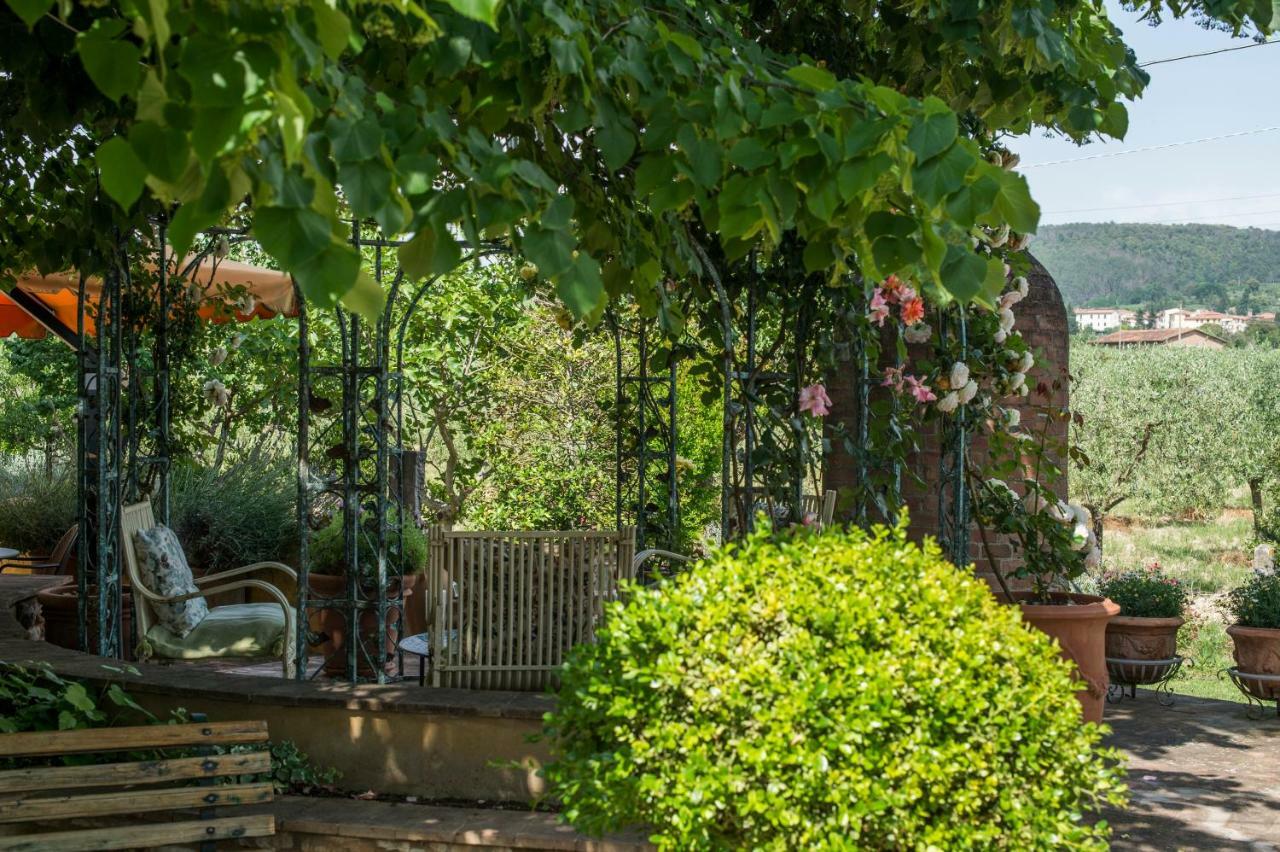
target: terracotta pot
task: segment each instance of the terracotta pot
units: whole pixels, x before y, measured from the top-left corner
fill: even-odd
[[[1181,617],[1163,618],[1115,616],[1106,626],[1106,657],[1112,660],[1129,660],[1152,661],[1173,659],[1177,654],[1177,634],[1184,621]],[[1120,682],[1139,685],[1157,683],[1167,675],[1173,664],[1161,666],[1144,666],[1110,662],[1108,666],[1111,678]]]
[[[1234,643],[1234,656],[1239,672],[1246,674],[1256,674],[1280,677],[1280,629],[1259,628],[1233,625],[1226,629]],[[1280,682],[1262,682],[1241,678],[1244,685],[1253,696],[1262,700],[1280,700]]]
[[[405,636],[411,636],[425,633],[427,629],[425,602],[428,587],[424,575],[405,575],[403,579],[403,621]]]
[[[324,634],[326,638],[320,644],[310,646],[309,651],[323,656],[325,674],[337,678],[345,678],[347,674],[346,638],[349,634],[345,612],[335,609],[321,609],[309,611],[308,622],[310,632]],[[390,674],[397,666],[396,646],[399,638],[402,617],[399,608],[388,609],[385,619],[386,627],[383,669]],[[315,595],[332,598],[345,597],[347,588],[346,576],[313,574],[309,574],[309,587]],[[366,650],[376,641],[377,614],[370,610],[361,612],[359,623],[360,634],[363,638],[362,644]],[[373,678],[375,670],[364,651],[357,654],[357,676],[361,678]]]
[[[1106,629],[1108,621],[1119,613],[1119,606],[1108,599],[1090,595],[1072,594],[1055,594],[1051,604],[1022,603],[1031,593],[1014,593],[1025,621],[1058,640],[1063,657],[1076,664],[1078,677],[1087,684],[1086,688],[1076,693],[1086,722],[1101,722],[1109,681],[1106,663]]]
[[[66,584],[42,591],[37,596],[45,623],[45,640],[58,646],[81,651],[78,640],[78,588],[73,580]],[[131,660],[135,658],[134,652],[132,600],[128,589],[122,592],[121,616],[122,628],[122,648],[124,659]],[[90,586],[89,625],[90,653],[97,653],[97,598],[95,586]]]

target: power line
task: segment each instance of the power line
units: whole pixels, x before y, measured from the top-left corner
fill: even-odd
[[[1280,40],[1270,40],[1208,51],[1166,58],[1139,63],[1139,67],[1147,67],[1214,55],[1259,47],[1279,43]]]
[[[1117,157],[1133,154],[1167,149],[1261,134],[1280,131],[1280,126],[1267,127],[1221,135],[1144,147],[1111,152],[1107,152],[1076,158],[1044,162],[1021,166],[1020,169],[1027,169]]]
[[[1137,209],[1155,207],[1177,206],[1187,204],[1216,203],[1230,201],[1259,199],[1280,197],[1280,193],[1273,194],[1262,194],[1209,199],[1191,199],[1180,201],[1089,208],[1079,208],[1056,211],[1045,211],[1041,215],[1061,215],[1074,213]]]

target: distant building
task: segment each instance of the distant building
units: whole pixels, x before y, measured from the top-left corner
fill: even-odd
[[[1136,320],[1136,315],[1133,311],[1117,308],[1075,308],[1073,312],[1079,329],[1087,328],[1096,331],[1103,331],[1124,327],[1132,327]]]
[[[1156,322],[1156,329],[1196,329],[1207,324],[1215,324],[1221,327],[1225,332],[1233,334],[1243,332],[1249,324],[1257,322],[1275,322],[1274,312],[1245,315],[1230,314],[1211,310],[1200,310],[1190,311],[1183,308],[1173,308],[1158,312]]]
[[[1094,345],[1121,347],[1159,345],[1222,349],[1225,345],[1222,340],[1197,328],[1126,330],[1114,332],[1091,340]]]

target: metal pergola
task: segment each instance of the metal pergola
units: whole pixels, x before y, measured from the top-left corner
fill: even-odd
[[[346,679],[385,682],[393,655],[386,640],[403,616],[403,529],[411,520],[403,508],[401,484],[417,475],[403,445],[403,366],[409,320],[439,276],[410,282],[388,255],[400,244],[355,221],[350,238],[387,296],[384,310],[373,322],[336,306],[337,362],[318,364],[309,341],[313,312],[294,286],[298,317],[297,510],[300,551],[297,630],[298,678],[308,678],[308,650],[321,639],[310,626],[321,611],[338,612],[346,625],[343,647]],[[79,589],[81,646],[115,658],[136,638],[122,636],[120,508],[129,502],[150,497],[161,523],[169,518],[171,328],[178,320],[184,282],[227,232],[214,233],[200,254],[180,270],[162,248],[153,266],[136,262],[165,244],[165,226],[158,222],[153,234],[117,234],[96,305],[86,304],[84,280],[79,289],[78,324],[74,330],[16,291],[11,298],[78,352]],[[786,505],[796,520],[811,459],[822,457],[800,417],[773,418],[765,399],[796,398],[801,384],[814,368],[809,359],[820,293],[813,291],[813,307],[772,328],[796,354],[788,370],[770,369],[760,356],[761,287],[753,259],[735,281],[714,280],[724,351],[704,354],[719,360],[722,385],[721,538],[747,531],[762,499]],[[613,305],[605,320],[615,351],[616,521],[635,523],[639,547],[674,548],[681,521],[677,463],[680,366],[691,345],[668,339],[657,322],[631,306]],[[896,348],[867,346],[865,335],[849,334],[832,369],[853,371],[858,399],[850,437],[856,446],[860,491],[845,514],[855,524],[894,520],[902,498],[903,471],[896,461],[884,469],[866,452],[882,353]],[[944,423],[938,501],[944,551],[958,565],[968,564],[970,507],[964,477],[971,425],[960,414]],[[320,595],[310,581],[309,539],[328,522],[342,524],[346,564],[345,589]],[[762,441],[787,450],[793,467],[765,485],[756,461]],[[939,323],[944,340],[966,347],[965,313],[953,308]],[[467,261],[510,252],[503,244],[469,246]],[[904,416],[895,399],[887,410],[890,430],[900,430]]]

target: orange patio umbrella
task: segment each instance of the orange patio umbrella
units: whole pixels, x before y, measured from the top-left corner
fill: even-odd
[[[187,277],[188,285],[199,299],[198,313],[204,319],[215,323],[297,315],[292,279],[288,273],[266,269],[235,261],[205,257]],[[77,327],[79,276],[74,270],[43,275],[33,272],[20,275],[11,295],[0,292],[0,338],[16,335],[26,339],[39,339],[48,335],[49,329],[33,314],[46,312],[74,333]],[[86,334],[93,331],[93,307],[100,297],[102,282],[97,276],[85,280]]]

